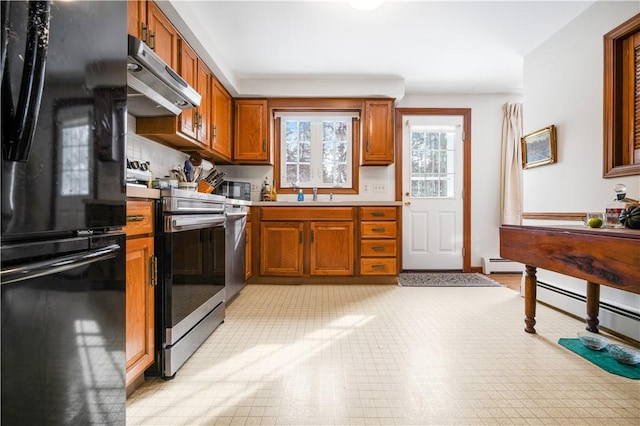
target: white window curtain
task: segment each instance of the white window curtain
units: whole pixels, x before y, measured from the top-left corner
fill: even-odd
[[[501,223],[505,224],[518,225],[522,224],[522,165],[521,161],[522,155],[521,148],[522,126],[522,103],[513,104],[505,103],[503,106],[503,119],[501,149]]]

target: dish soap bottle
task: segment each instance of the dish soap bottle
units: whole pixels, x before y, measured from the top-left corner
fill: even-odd
[[[297,195],[297,200],[300,202],[304,201],[304,194],[302,189],[299,189],[298,196]]]

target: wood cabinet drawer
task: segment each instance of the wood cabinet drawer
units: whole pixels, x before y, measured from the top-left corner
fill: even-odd
[[[361,240],[361,257],[396,257],[396,240],[389,239],[385,240]]]
[[[387,220],[396,220],[397,211],[397,207],[361,207],[361,220],[372,220],[376,221]]]
[[[396,221],[386,221],[388,222],[380,221],[362,221],[361,224],[361,238],[396,238]]]
[[[289,220],[299,220],[303,221],[312,220],[316,221],[321,220],[353,220],[353,207],[313,207],[309,206],[283,207],[276,207],[263,207],[261,210],[261,220],[265,221],[270,220],[282,221]]]
[[[360,262],[360,271],[361,275],[396,275],[396,258],[362,258]]]
[[[127,200],[127,210],[126,214],[127,222],[123,229],[127,236],[146,234],[152,234],[154,229],[154,222],[153,201],[147,201]]]

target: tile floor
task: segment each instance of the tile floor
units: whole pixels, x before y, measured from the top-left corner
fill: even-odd
[[[281,285],[248,285],[228,308],[225,321],[170,381],[155,379],[145,382],[127,401],[127,425],[452,425],[640,425],[640,382],[610,374],[556,344],[559,337],[572,337],[584,328],[582,322],[539,304],[537,310],[537,336],[523,332],[523,300],[518,293],[506,287],[468,288],[405,288],[389,285]]]

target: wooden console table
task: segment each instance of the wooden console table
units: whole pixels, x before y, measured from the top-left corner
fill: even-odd
[[[594,229],[583,226],[526,226],[504,225],[500,227],[500,253],[501,257],[525,264],[526,273],[525,282],[525,332],[535,333],[536,287],[536,267],[587,280],[586,313],[587,330],[597,333],[600,295],[600,284],[631,292],[640,294],[640,230],[602,228]]]

